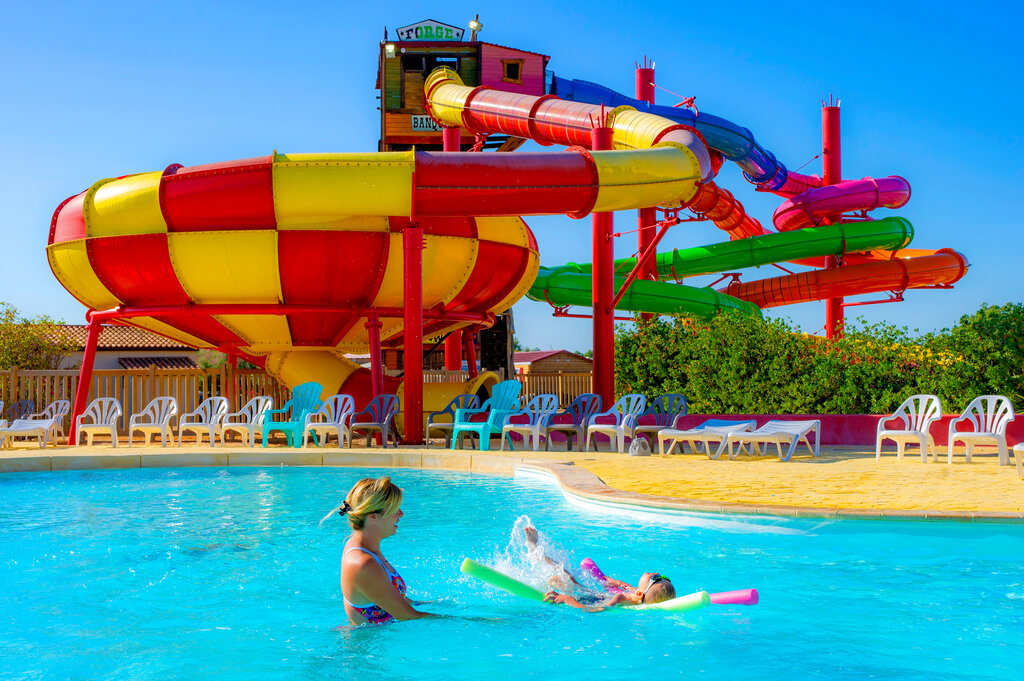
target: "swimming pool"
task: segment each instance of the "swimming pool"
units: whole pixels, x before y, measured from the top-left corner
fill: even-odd
[[[407,492],[399,534],[383,546],[417,598],[437,601],[425,608],[453,617],[378,627],[346,628],[337,571],[348,525],[339,519],[316,525],[356,479],[385,471],[324,468],[197,468],[0,474],[0,556],[5,570],[0,599],[0,679],[445,679],[608,679],[671,676],[701,679],[1021,679],[1024,643],[1024,528],[1010,525],[879,521],[790,521],[760,527],[736,517],[729,528],[625,517],[571,507],[555,489],[538,481],[402,469],[390,474]],[[682,592],[703,588],[713,592],[756,586],[762,597],[758,606],[717,606],[679,616],[651,613],[590,614],[517,600],[462,576],[457,567],[465,555],[489,563],[517,560],[508,540],[513,523],[525,513],[576,561],[591,556],[608,574],[631,580],[643,570],[665,571]]]

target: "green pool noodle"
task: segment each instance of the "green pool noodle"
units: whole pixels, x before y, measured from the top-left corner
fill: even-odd
[[[707,591],[699,591],[694,593],[657,603],[634,606],[626,606],[636,609],[669,611],[674,612],[683,612],[700,608],[705,607],[711,604],[710,595]]]
[[[487,566],[466,558],[461,565],[461,571],[469,576],[473,577],[515,596],[539,602],[544,602],[544,593],[537,589]],[[695,593],[658,603],[623,607],[631,609],[657,610],[675,612],[683,612],[711,605],[710,594],[706,591],[700,591]],[[615,610],[621,609],[614,607],[608,609]]]
[[[462,572],[515,596],[539,602],[544,602],[544,593],[539,590],[491,568],[466,558],[461,565]]]

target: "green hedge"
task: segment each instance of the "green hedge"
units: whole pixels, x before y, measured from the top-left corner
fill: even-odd
[[[964,316],[954,328],[921,335],[887,324],[869,325],[860,320],[847,325],[844,338],[834,342],[801,333],[782,320],[753,318],[726,312],[709,321],[666,317],[637,322],[633,329],[620,331],[616,340],[616,393],[638,392],[651,396],[669,392],[686,394],[691,412],[716,413],[891,413],[909,395],[926,392],[939,395],[947,412],[959,411],[980,394],[1003,394],[1024,410],[1024,304],[1008,304],[1001,307],[983,306],[976,314]]]

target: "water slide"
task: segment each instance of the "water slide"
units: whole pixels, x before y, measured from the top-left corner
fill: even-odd
[[[706,141],[714,158],[718,155],[737,164],[743,171],[744,177],[759,188],[786,198],[773,215],[773,224],[779,232],[799,230],[822,224],[845,213],[858,212],[865,214],[878,208],[900,208],[909,201],[911,190],[906,179],[894,176],[880,179],[849,180],[823,187],[820,178],[789,171],[773,154],[758,143],[751,131],[720,117],[683,108],[655,105],[625,96],[601,85],[553,76],[549,85],[550,94],[569,100],[613,107],[628,107],[660,116],[695,129]],[[965,275],[969,265],[964,255],[949,249],[930,250],[899,248],[890,250],[867,245],[861,250],[848,244],[842,251],[823,255],[842,255],[844,267],[782,276],[744,283],[734,282],[721,291],[757,304],[761,308],[883,291],[951,285]],[[728,221],[711,219],[734,239],[753,237],[768,233],[757,221],[739,219],[737,207]],[[827,264],[821,254],[804,255],[784,259],[799,265],[823,267]],[[689,206],[695,213],[706,213],[711,199],[700,195]]]
[[[847,211],[865,211],[880,207],[896,208],[905,204],[911,192],[903,178],[867,179],[823,187],[819,178],[790,172],[745,129],[714,116],[668,107],[654,107],[591,84],[554,78],[550,95],[538,97],[464,86],[454,72],[437,70],[426,81],[428,110],[441,124],[463,127],[475,132],[500,133],[531,139],[542,144],[587,145],[590,128],[602,112],[598,105],[613,107],[609,115],[616,149],[658,148],[679,131],[695,129],[711,163],[711,177],[719,170],[722,157],[736,162],[758,187],[790,198],[776,212],[776,228],[795,233],[790,239],[774,239],[765,250],[760,239],[771,236],[730,193],[716,185],[707,173],[688,199],[660,205],[667,208],[682,204],[707,217],[737,241],[751,241],[750,246],[719,250],[714,264],[700,265],[703,255],[692,251],[687,257],[701,273],[718,272],[761,264],[788,262],[823,267],[825,255],[843,256],[847,266],[839,269],[808,272],[750,282],[734,282],[720,291],[762,308],[867,293],[951,284],[966,274],[967,260],[955,251],[911,252],[904,250],[913,233],[905,219],[901,221],[907,239],[890,248],[885,242],[833,240],[829,246],[815,236],[803,234],[805,228]],[[698,293],[658,286],[653,282],[635,281],[616,308],[662,314],[684,312],[706,316],[716,309]],[[590,274],[585,267],[541,268],[528,297],[558,305],[589,305]],[[664,268],[658,268],[662,278],[685,276]],[[746,250],[761,251],[757,257],[747,258]],[[567,99],[586,99],[574,106]]]
[[[593,153],[577,146],[566,153],[501,154],[404,152],[361,154],[281,154],[189,167],[174,164],[162,170],[102,180],[63,202],[53,215],[46,254],[56,278],[99,319],[131,324],[200,348],[218,348],[255,362],[290,388],[309,379],[322,383],[326,395],[342,390],[365,402],[371,391],[370,373],[347,360],[343,354],[365,352],[375,329],[384,347],[400,347],[403,339],[403,274],[410,221],[422,227],[424,337],[474,325],[486,325],[525,294],[539,273],[537,244],[520,215],[591,213],[689,202],[714,173],[707,148],[693,132],[654,116],[624,112],[618,117],[631,148]],[[546,99],[541,104],[583,117],[574,124],[552,123],[541,137],[568,146],[585,142],[591,106]],[[482,386],[431,384],[423,397],[426,410],[440,408],[452,394],[478,390]],[[710,310],[733,306],[757,314],[756,307],[715,291],[696,289],[691,293]],[[385,391],[399,390],[401,378],[385,378]],[[678,297],[683,288],[655,282]],[[685,299],[664,311],[685,311]]]
[[[47,254],[54,276],[97,317],[135,325],[197,347],[223,349],[255,362],[290,387],[311,379],[321,382],[325,393],[348,392],[364,404],[371,392],[370,375],[342,355],[366,351],[375,332],[384,347],[401,347],[406,296],[402,278],[407,253],[418,252],[407,224],[422,227],[424,337],[488,323],[528,292],[557,304],[590,304],[590,274],[583,268],[540,268],[536,241],[520,215],[563,214],[581,218],[590,213],[645,208],[691,206],[740,239],[659,257],[659,270],[665,277],[798,258],[818,258],[846,251],[852,242],[869,254],[898,252],[909,242],[911,230],[904,220],[875,221],[862,233],[853,225],[806,227],[798,216],[785,218],[792,230],[769,235],[714,178],[725,152],[707,144],[693,129],[663,117],[618,106],[610,115],[615,151],[589,151],[585,147],[601,106],[464,86],[453,71],[441,68],[429,76],[424,88],[432,115],[443,124],[481,132],[498,132],[569,147],[566,152],[509,154],[401,152],[354,154],[282,154],[190,167],[175,164],[159,171],[102,180],[59,205],[52,219]],[[660,281],[634,282],[623,301],[623,309],[661,313],[711,314],[727,307],[758,315],[761,307],[795,301],[793,291],[693,288]],[[734,151],[753,177],[769,177],[777,193],[791,192],[793,204],[832,210],[836,196],[807,194],[809,180],[773,169],[774,158],[748,144],[745,158]],[[475,384],[430,384],[424,388],[424,409],[440,409],[453,394],[486,388],[483,376]],[[821,282],[804,282],[805,295],[820,295]],[[385,391],[400,391],[400,378],[385,378]],[[863,276],[840,284],[864,288]]]

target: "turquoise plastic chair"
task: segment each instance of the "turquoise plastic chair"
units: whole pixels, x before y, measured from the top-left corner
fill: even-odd
[[[321,405],[320,396],[323,390],[322,385],[316,382],[308,382],[295,387],[292,391],[292,397],[279,409],[269,409],[265,411],[262,439],[262,447],[267,448],[268,434],[273,431],[280,431],[286,434],[289,447],[298,447],[301,441],[307,415],[316,412]],[[284,416],[286,420],[274,421],[273,417],[278,414]]]
[[[494,434],[501,435],[507,416],[520,410],[519,400],[522,384],[517,380],[508,380],[496,384],[492,390],[491,395],[478,409],[457,409],[452,436],[451,449],[461,448],[462,437],[466,434],[475,434],[480,442],[479,451],[489,451],[490,437]]]

